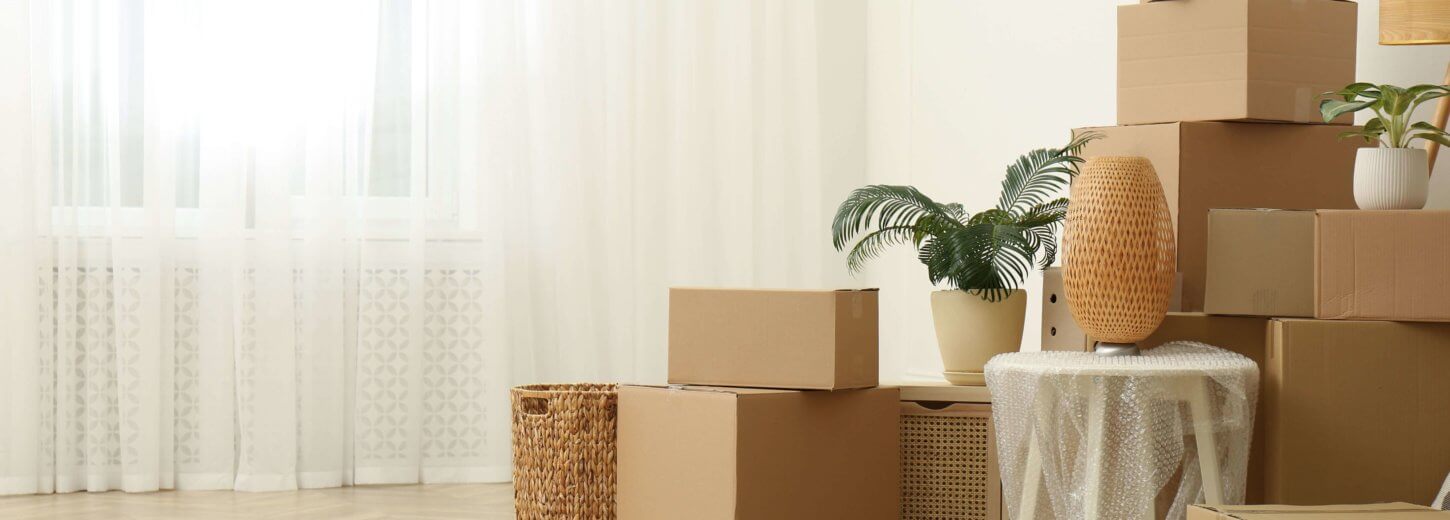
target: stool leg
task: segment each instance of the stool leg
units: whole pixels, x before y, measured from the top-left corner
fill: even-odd
[[[1038,500],[1039,487],[1043,478],[1041,454],[1037,444],[1038,440],[1035,424],[1028,440],[1028,453],[1023,475],[1023,485],[1019,511],[1019,520],[1035,520],[1035,510]]]
[[[1104,431],[1106,396],[1103,387],[1108,381],[1090,381],[1087,424],[1087,472],[1084,493],[1083,512],[1087,520],[1099,519],[1104,456]]]
[[[1199,460],[1204,494],[1207,505],[1223,505],[1222,484],[1213,426],[1213,417],[1211,412],[1208,389],[1208,380],[1201,378],[1194,378],[1189,382],[1184,382],[1190,385],[1188,396]]]

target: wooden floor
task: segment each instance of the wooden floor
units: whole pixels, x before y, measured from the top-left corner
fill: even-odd
[[[351,520],[392,519],[459,519],[496,520],[513,519],[512,492],[509,484],[435,484],[396,486],[367,486],[285,492],[251,493],[224,491],[170,491],[131,494],[119,492],[62,494],[0,497],[0,519],[154,520],[187,519],[328,519]]]

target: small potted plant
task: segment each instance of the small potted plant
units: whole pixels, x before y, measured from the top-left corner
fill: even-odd
[[[1450,146],[1450,138],[1444,130],[1424,121],[1412,122],[1411,117],[1416,107],[1427,101],[1450,95],[1450,88],[1440,85],[1419,85],[1407,88],[1390,85],[1376,85],[1368,83],[1354,83],[1337,92],[1328,92],[1323,95],[1337,97],[1320,101],[1320,112],[1326,123],[1343,114],[1368,109],[1376,114],[1359,129],[1342,133],[1340,137],[1359,137],[1380,146],[1357,150],[1353,187],[1356,203],[1360,209],[1422,209],[1428,197],[1429,167],[1426,150],[1410,147],[1413,139],[1423,139]]]
[[[855,190],[839,207],[833,221],[833,244],[838,251],[851,245],[846,261],[853,274],[889,247],[902,244],[913,244],[932,284],[946,283],[950,288],[931,294],[933,320],[948,380],[956,384],[982,385],[982,367],[994,355],[1019,349],[1026,311],[1026,292],[1019,288],[1036,262],[1044,269],[1052,264],[1057,254],[1056,234],[1067,212],[1067,198],[1050,198],[1068,184],[1084,160],[1077,155],[1086,143],[1101,136],[1090,132],[1079,135],[1062,148],[1038,149],[1025,154],[1008,167],[997,206],[972,215],[958,203],[938,203],[911,186],[873,185]]]

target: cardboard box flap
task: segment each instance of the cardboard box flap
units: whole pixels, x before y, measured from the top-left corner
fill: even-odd
[[[1197,514],[1192,510],[1188,516],[1191,520],[1204,519],[1267,520],[1355,520],[1388,519],[1398,520],[1441,519],[1450,518],[1450,514],[1409,503],[1397,502],[1393,503],[1350,505],[1290,506],[1282,505],[1244,505],[1222,506],[1195,505],[1190,509],[1210,512],[1210,515]]]

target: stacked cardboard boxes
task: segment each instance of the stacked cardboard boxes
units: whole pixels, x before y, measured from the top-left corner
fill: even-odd
[[[1156,0],[1118,7],[1118,126],[1080,129],[1102,132],[1106,138],[1089,144],[1082,155],[1137,155],[1149,158],[1158,173],[1177,232],[1178,270],[1183,275],[1182,308],[1187,311],[1203,311],[1203,299],[1208,209],[1224,207],[1352,208],[1352,164],[1359,141],[1336,139],[1350,119],[1344,118],[1331,125],[1318,124],[1317,96],[1355,81],[1357,3],[1338,0]]]
[[[676,288],[670,293],[669,387],[625,386],[619,392],[617,507],[620,518],[643,519],[895,518],[900,512],[899,391],[878,386],[877,295],[876,291],[784,291]]]
[[[1450,376],[1450,302],[1450,211],[1394,211],[1334,210],[1306,211],[1216,209],[1210,213],[1206,308],[1222,321],[1233,315],[1266,318],[1262,410],[1265,497],[1277,503],[1300,504],[1358,503],[1392,501],[1423,502],[1432,496],[1450,467]]]
[[[1176,222],[1183,310],[1207,312],[1171,313],[1145,346],[1177,340],[1200,341],[1238,352],[1260,363],[1262,378],[1247,494],[1249,503],[1310,505],[1389,502],[1426,503],[1450,468],[1450,325],[1450,288],[1450,211],[1353,211],[1352,170],[1357,142],[1335,140],[1345,126],[1317,124],[1316,95],[1353,83],[1356,4],[1339,0],[1151,0],[1119,7],[1119,126],[1093,129],[1108,135],[1085,150],[1084,155],[1126,154],[1147,156],[1154,162]],[[1091,349],[1093,340],[1044,342],[1043,349]],[[1043,321],[1070,330],[1046,297]],[[1044,293],[1060,292],[1060,278],[1048,277]]]

